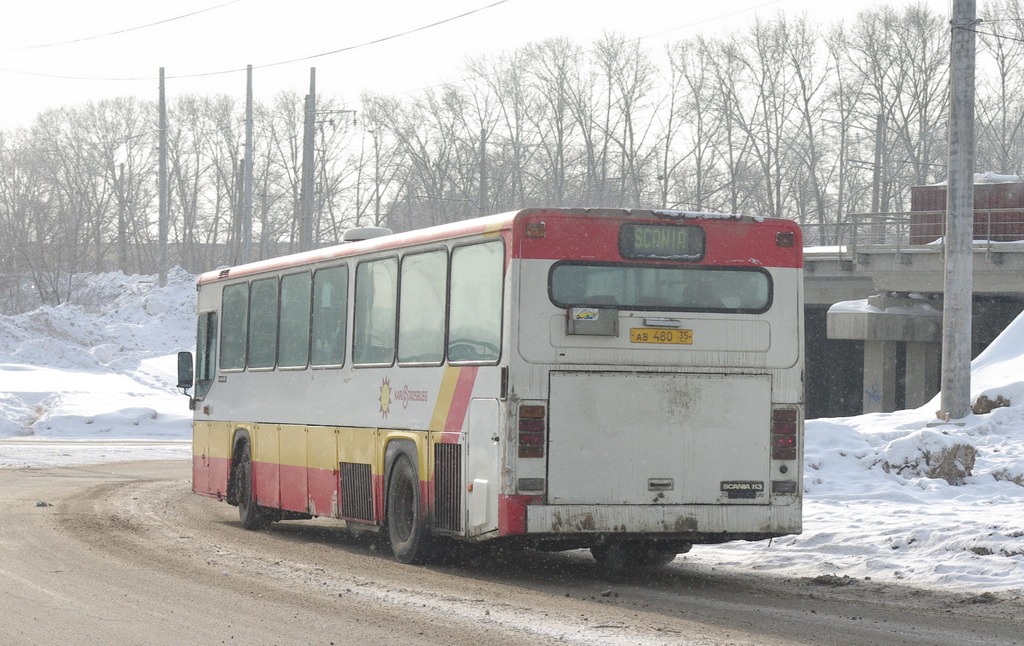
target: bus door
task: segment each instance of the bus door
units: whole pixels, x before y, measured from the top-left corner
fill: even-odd
[[[549,500],[551,504],[611,505],[712,504],[767,504],[770,461],[771,376],[762,375],[594,372],[553,372],[550,379]]]
[[[500,485],[500,405],[497,399],[473,399],[470,403],[468,432],[464,440],[467,458],[466,463],[467,501],[467,536],[475,536],[498,530],[498,513],[497,504]]]

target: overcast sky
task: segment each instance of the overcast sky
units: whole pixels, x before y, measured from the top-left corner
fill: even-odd
[[[654,46],[700,33],[719,34],[748,24],[758,15],[769,17],[780,11],[792,16],[805,12],[818,22],[852,18],[859,9],[882,4],[882,0],[725,0],[717,2],[682,0],[379,0],[375,2],[341,0],[181,0],[154,2],[148,0],[32,0],[5,3],[0,29],[0,129],[27,126],[42,109],[128,95],[157,99],[159,67],[165,67],[167,99],[179,94],[235,94],[244,99],[246,64],[253,64],[255,99],[266,100],[284,89],[307,94],[311,67],[317,68],[317,94],[339,98],[356,109],[361,90],[400,95],[458,78],[466,56],[511,51],[526,43],[560,35],[588,43],[609,30],[644,40]],[[950,0],[922,0],[946,16]],[[901,8],[908,0],[891,2]]]

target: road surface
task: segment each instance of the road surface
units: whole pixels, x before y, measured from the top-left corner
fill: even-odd
[[[937,594],[903,587],[825,577],[812,580],[723,571],[700,564],[700,547],[662,570],[611,575],[599,570],[585,551],[546,555],[532,552],[482,558],[463,564],[408,566],[396,563],[374,537],[353,535],[331,520],[282,522],[258,533],[241,530],[234,506],[190,494],[188,462],[172,461],[0,470],[0,644],[168,645],[193,644],[435,644],[469,645],[552,644],[635,645],[658,644],[1024,644],[1024,600],[1014,594]]]

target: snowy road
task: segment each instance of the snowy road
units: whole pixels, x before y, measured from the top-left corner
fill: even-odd
[[[399,565],[370,538],[349,536],[332,521],[283,522],[264,532],[242,531],[233,507],[190,494],[186,460],[0,470],[0,642],[11,645],[47,643],[160,644],[205,643],[284,644],[776,644],[1012,644],[1024,639],[1024,602],[1017,598],[986,593],[942,594],[840,578],[791,579],[700,565],[699,549],[663,570],[610,577],[597,569],[585,553],[551,554],[520,553],[513,558],[479,560],[470,564],[423,567]]]

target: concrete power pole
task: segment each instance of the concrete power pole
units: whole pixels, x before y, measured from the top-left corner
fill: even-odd
[[[299,251],[306,251],[313,248],[312,236],[314,211],[314,183],[315,171],[314,166],[315,160],[314,150],[316,107],[315,78],[315,68],[310,69],[310,89],[305,101],[302,175],[301,208],[299,227]]]
[[[972,246],[973,242],[975,137],[974,133],[976,0],[953,0],[951,37],[949,155],[945,241],[945,269],[942,342],[941,407],[939,416],[946,419],[962,419],[970,412],[972,316]]]
[[[243,170],[243,185],[241,241],[241,262],[248,262],[252,260],[251,253],[253,210],[253,166],[254,162],[253,141],[253,98],[252,65],[247,65],[247,72],[246,111],[245,124],[245,154]]]
[[[486,142],[487,133],[486,129],[482,128],[481,133],[479,157],[480,186],[479,187],[479,214],[486,214],[490,212],[489,197],[489,190],[487,169]]]
[[[159,140],[158,163],[158,191],[159,213],[158,220],[159,252],[159,283],[162,288],[167,285],[167,279],[169,216],[167,164],[167,111],[165,95],[165,71],[162,66],[159,70]]]

